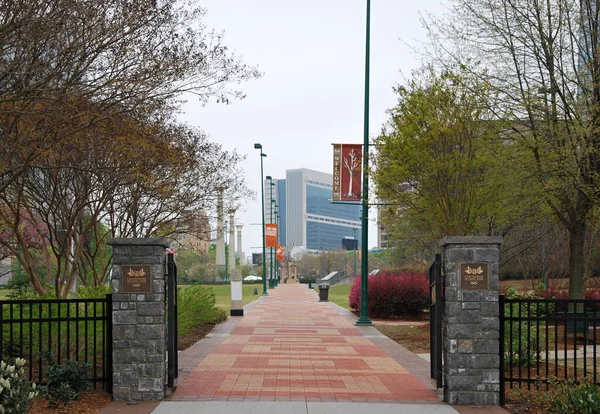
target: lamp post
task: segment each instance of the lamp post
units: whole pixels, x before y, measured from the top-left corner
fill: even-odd
[[[275,222],[277,225],[277,246],[279,247],[280,243],[279,242],[279,214],[278,210],[279,208],[278,204],[275,204]],[[274,285],[277,287],[279,283],[279,263],[277,259],[277,257],[275,257],[274,261],[275,269]]]
[[[266,176],[266,179],[269,180],[269,201],[270,199],[269,208],[269,223],[273,225],[273,203],[274,201],[272,197],[273,191],[273,186],[275,185],[272,181],[272,176]],[[269,288],[271,289],[274,287],[273,282],[273,249],[271,246],[269,249]]]
[[[274,278],[274,274],[273,270],[274,266],[274,248],[270,246],[270,270],[271,288],[275,288]],[[270,217],[270,221],[273,225],[273,215],[275,203],[275,200],[271,199]]]
[[[361,273],[361,306],[359,319],[357,320],[356,325],[371,325],[372,323],[368,316],[368,206],[368,176],[367,172],[368,168],[369,140],[369,93],[370,71],[370,30],[371,0],[367,0],[366,21],[366,44],[365,67],[365,86],[364,109],[364,131],[363,154],[363,167],[362,171],[363,175],[362,206],[362,250]]]
[[[263,287],[263,295],[268,295],[266,284],[266,249],[265,242],[266,244],[265,231],[265,223],[264,200],[264,191],[263,168],[263,157],[267,156],[262,150],[262,145],[259,143],[255,143],[254,148],[260,150],[261,164],[261,194],[262,216],[262,233],[263,271],[262,281]]]
[[[353,229],[354,235],[354,272],[353,277],[355,277],[357,272],[357,257],[358,245],[357,232],[357,228],[355,228]]]

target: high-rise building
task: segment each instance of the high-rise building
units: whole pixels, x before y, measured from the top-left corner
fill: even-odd
[[[269,180],[265,181],[265,221],[270,222],[271,208],[276,209],[279,214],[279,243],[290,248],[294,246],[303,246],[309,251],[315,252],[322,250],[330,251],[342,249],[344,240],[353,239],[360,231],[361,223],[360,216],[361,208],[359,204],[331,204],[333,175],[307,169],[286,170],[286,179],[273,179],[272,187]],[[269,192],[269,187],[273,188],[273,193]]]

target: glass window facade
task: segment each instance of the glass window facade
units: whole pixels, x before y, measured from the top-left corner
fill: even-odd
[[[307,184],[306,187],[306,213],[310,214],[333,217],[355,221],[360,221],[360,205],[340,204],[332,204],[330,201],[332,197],[332,188],[325,188]]]
[[[358,239],[360,230],[356,231],[351,227],[312,221],[306,221],[307,241],[307,248],[313,250],[327,250],[332,251],[342,249],[342,241],[344,238],[357,236]]]

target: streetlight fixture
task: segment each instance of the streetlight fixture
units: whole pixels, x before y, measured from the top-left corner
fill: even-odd
[[[274,279],[274,286],[277,287],[279,283],[279,264],[276,256],[274,259],[275,272]],[[279,246],[279,214],[278,210],[279,208],[278,204],[275,204],[275,222],[277,225],[277,246]]]
[[[365,70],[365,86],[364,109],[364,131],[363,154],[363,167],[362,171],[363,175],[362,204],[362,247],[361,274],[361,304],[360,315],[355,325],[371,325],[372,323],[368,315],[368,210],[369,206],[368,201],[368,176],[367,172],[368,168],[369,142],[369,93],[370,71],[370,29],[371,7],[371,0],[367,0],[366,21],[366,47]]]
[[[270,212],[269,223],[272,224],[273,222],[273,201],[274,203],[273,196],[273,186],[275,185],[272,181],[272,176],[266,176],[266,178],[269,182],[269,201],[270,199],[269,208],[269,214]],[[269,287],[270,289],[274,288],[273,281],[273,249],[271,246],[269,249]]]
[[[274,288],[275,286],[273,271],[274,263],[274,248],[270,246],[270,272],[271,288]],[[275,200],[271,198],[270,218],[270,222],[273,223],[273,213],[275,204]]]
[[[261,164],[261,194],[262,216],[262,240],[263,274],[262,281],[263,287],[263,291],[262,295],[268,295],[266,284],[266,246],[265,227],[264,196],[264,191],[263,168],[263,158],[267,156],[262,150],[262,145],[259,143],[255,143],[254,148],[260,150]]]

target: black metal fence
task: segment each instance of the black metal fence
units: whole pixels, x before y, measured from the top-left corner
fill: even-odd
[[[542,386],[548,388],[550,377],[558,380],[585,377],[597,384],[599,383],[599,350],[597,343],[600,338],[600,300],[541,299],[507,298],[501,294],[500,299],[500,386],[501,404],[505,403],[505,388],[523,387],[528,388]]]
[[[170,389],[175,387],[178,376],[178,335],[177,326],[178,322],[177,315],[177,265],[173,254],[169,253],[167,257],[167,287],[166,291],[167,311],[168,322],[167,327],[167,385]]]
[[[28,379],[37,383],[43,384],[48,363],[42,352],[51,351],[56,363],[60,364],[69,358],[78,361],[84,361],[90,364],[90,373],[89,380],[95,389],[100,388],[112,393],[112,295],[106,295],[106,298],[96,299],[34,300],[16,300],[0,301],[0,331],[2,336],[0,342],[0,358],[5,361],[20,357],[27,361],[25,366]]]
[[[444,302],[443,301],[443,286],[441,272],[441,255],[436,253],[434,261],[430,266],[429,271],[430,318],[430,377],[435,380],[437,388],[442,388],[443,384],[442,369],[442,314]]]

